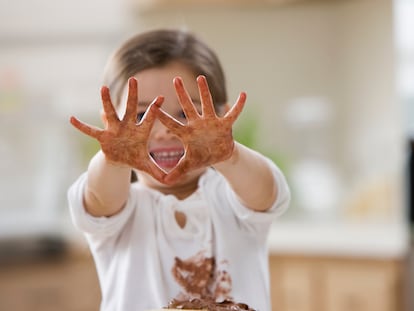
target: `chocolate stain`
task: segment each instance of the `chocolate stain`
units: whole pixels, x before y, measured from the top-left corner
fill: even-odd
[[[217,269],[215,257],[205,257],[203,250],[194,256],[184,260],[176,257],[172,272],[174,278],[181,287],[183,291],[177,298],[178,300],[193,298],[206,299],[216,301],[222,301],[231,299],[230,295],[232,287],[232,282],[230,274],[226,271]]]
[[[199,310],[220,311],[224,311],[228,310],[235,311],[241,311],[245,310],[252,311],[256,311],[244,303],[237,303],[233,301],[229,300],[224,300],[220,302],[216,302],[215,300],[211,299],[200,299],[194,298],[196,299],[184,300],[179,300],[175,299],[170,302],[166,308],[167,309],[188,309]]]

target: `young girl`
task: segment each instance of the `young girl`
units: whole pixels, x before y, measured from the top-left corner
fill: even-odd
[[[247,96],[242,92],[232,108],[228,105],[223,72],[217,57],[211,49],[189,32],[170,30],[157,30],[138,35],[130,39],[118,49],[109,61],[101,94],[103,105],[102,119],[106,129],[92,127],[72,117],[71,122],[76,128],[100,142],[101,150],[93,157],[87,170],[69,189],[68,198],[74,224],[85,233],[96,264],[102,293],[101,311],[137,311],[164,307],[171,299],[208,298],[220,301],[226,299],[243,302],[261,311],[270,311],[268,264],[266,241],[271,222],[287,208],[290,197],[285,178],[275,164],[260,154],[234,141],[232,135],[232,126],[243,108]]]

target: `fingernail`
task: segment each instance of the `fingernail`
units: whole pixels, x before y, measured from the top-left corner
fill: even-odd
[[[183,84],[181,77],[175,77],[174,79],[174,83],[180,86],[184,85]]]
[[[161,95],[159,96],[153,101],[153,105],[156,105],[157,107],[161,107],[162,104],[164,100],[164,97]]]
[[[108,95],[109,93],[109,88],[106,86],[102,86],[101,91],[101,95],[106,97],[110,95]]]

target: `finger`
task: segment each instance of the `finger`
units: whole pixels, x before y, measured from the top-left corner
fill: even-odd
[[[70,123],[76,128],[83,133],[91,137],[95,138],[99,140],[99,138],[101,135],[103,131],[100,129],[89,125],[84,123],[76,118],[77,117],[72,116],[70,119]]]
[[[183,175],[187,172],[189,171],[189,167],[190,163],[187,159],[186,161],[185,154],[180,160],[176,166],[169,173],[168,172],[164,178],[164,182],[167,184],[172,184],[178,180]]]
[[[124,116],[124,120],[136,122],[137,117],[138,103],[138,85],[137,81],[134,77],[130,77],[128,81],[128,91],[127,102],[126,111]]]
[[[173,81],[178,99],[179,99],[180,104],[188,120],[189,119],[196,119],[200,117],[198,113],[196,108],[193,103],[190,96],[185,88],[182,80],[180,77],[176,77]]]
[[[155,120],[155,119],[157,115],[157,111],[161,106],[164,100],[164,98],[163,96],[159,96],[153,100],[148,107],[145,112],[142,118],[140,123],[142,123],[145,119],[146,121],[146,122]]]
[[[101,97],[103,105],[103,108],[107,118],[109,125],[111,122],[118,121],[119,123],[119,119],[117,115],[111,100],[109,88],[105,86],[104,85],[101,89]]]
[[[157,180],[164,183],[165,175],[166,177],[166,172],[156,164],[152,158],[150,156],[148,163],[148,173],[152,176]]]
[[[157,110],[159,110],[164,100],[164,96],[158,96],[148,107],[143,116],[142,119],[139,124],[142,128],[152,127],[157,117]]]
[[[208,117],[216,117],[216,115],[210,90],[209,89],[207,81],[205,77],[206,76],[198,76],[197,80],[199,91],[202,107],[202,115]]]
[[[231,123],[234,123],[236,119],[237,119],[244,107],[246,101],[246,97],[247,97],[245,92],[241,92],[236,102],[231,108],[225,115],[224,118],[227,120],[231,121]]]
[[[154,160],[148,154],[148,157],[144,159],[139,159],[137,163],[133,164],[133,167],[139,170],[147,173],[153,177],[157,180],[161,182],[164,182],[164,177],[166,176],[166,172],[156,164]]]
[[[154,109],[156,113],[159,120],[168,128],[175,134],[178,135],[182,132],[185,127],[185,125],[180,122],[172,117],[161,109]]]

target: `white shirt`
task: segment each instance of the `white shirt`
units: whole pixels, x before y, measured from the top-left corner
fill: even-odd
[[[85,211],[82,198],[87,176],[85,172],[68,190],[68,197],[72,218],[76,226],[85,233],[96,264],[102,294],[101,311],[139,311],[164,307],[171,299],[209,295],[219,300],[227,298],[246,303],[251,307],[261,311],[270,311],[268,264],[268,256],[266,244],[267,236],[272,220],[283,212],[288,206],[290,195],[285,179],[277,167],[271,164],[279,189],[278,198],[268,212],[255,212],[247,208],[240,203],[224,177],[213,169],[208,169],[200,179],[198,190],[188,198],[180,201],[171,195],[166,195],[137,183],[131,184],[129,198],[125,207],[119,214],[111,217],[93,217]],[[175,218],[175,211],[183,212],[186,216],[186,225],[181,229]]]

